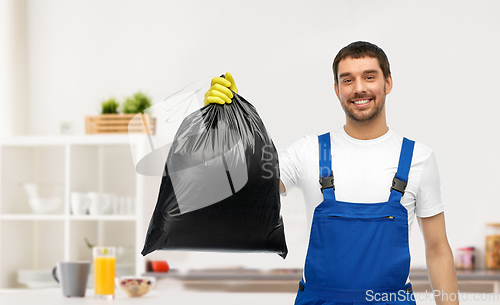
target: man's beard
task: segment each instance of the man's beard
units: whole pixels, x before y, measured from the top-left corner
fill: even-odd
[[[366,110],[368,111],[372,111],[369,115],[364,114],[367,111],[360,111],[357,109],[352,109],[349,107],[344,107],[344,111],[346,114],[348,118],[359,123],[366,123],[371,121],[378,116],[383,109],[384,109],[385,103],[385,98],[384,100],[380,106],[380,107],[376,108],[372,110],[372,109]]]
[[[363,110],[359,111],[359,109],[354,109],[354,110],[350,107],[351,101],[345,108],[342,104],[343,109],[346,114],[347,117],[356,122],[361,123],[366,123],[371,121],[377,117],[384,108],[385,106],[385,97],[384,95],[382,103],[380,104],[378,108],[373,109],[373,112],[367,116],[363,115],[365,114]],[[364,98],[368,96],[364,95],[359,95],[355,94],[354,99]],[[384,88],[383,90],[385,94],[386,92],[386,87],[384,84]],[[375,97],[372,98],[375,99]],[[371,101],[374,102],[376,101]],[[369,111],[371,110],[366,110]]]

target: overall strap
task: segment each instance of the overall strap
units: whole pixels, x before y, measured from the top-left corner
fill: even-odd
[[[397,171],[393,180],[391,190],[389,201],[395,201],[399,202],[404,194],[406,187],[410,170],[413,153],[415,142],[406,138],[403,138],[402,146],[400,156],[398,167]]]
[[[319,158],[319,182],[321,186],[321,190],[323,194],[324,200],[335,200],[334,187],[334,181],[332,169],[331,158],[331,145],[330,134],[329,132],[318,136]]]

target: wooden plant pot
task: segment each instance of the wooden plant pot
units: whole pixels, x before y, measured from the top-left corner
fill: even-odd
[[[85,116],[86,130],[86,134],[116,134],[139,133],[144,133],[153,135],[155,134],[156,118],[152,118],[147,114],[103,114],[95,116]]]

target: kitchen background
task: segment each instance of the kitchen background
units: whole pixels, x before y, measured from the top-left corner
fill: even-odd
[[[499,118],[500,108],[497,92],[500,60],[496,53],[500,43],[498,39],[500,2],[496,1],[225,1],[50,0],[0,0],[0,136],[37,135],[60,135],[62,123],[75,135],[85,134],[84,116],[98,114],[100,102],[112,96],[120,99],[141,89],[157,103],[199,78],[231,72],[242,95],[256,107],[271,134],[278,149],[283,149],[303,135],[336,130],[343,125],[344,116],[333,90],[331,63],[338,50],[352,41],[366,40],[383,47],[390,60],[394,87],[387,101],[388,122],[393,131],[433,147],[439,164],[448,237],[453,250],[470,245],[478,250],[477,265],[482,268],[486,223],[500,222],[500,206],[497,194],[500,170]],[[165,259],[176,268],[248,267],[253,268],[301,268],[306,250],[305,221],[301,192],[295,189],[282,200],[289,254],[286,260],[272,254],[242,254],[155,252],[150,258]],[[412,267],[425,267],[424,245],[417,223],[411,233]],[[159,177],[146,178],[148,187],[144,197],[144,226],[148,223],[157,198]],[[156,129],[159,137],[166,133],[160,120]]]

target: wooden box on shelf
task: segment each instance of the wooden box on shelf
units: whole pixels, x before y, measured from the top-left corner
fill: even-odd
[[[147,114],[103,114],[95,116],[85,116],[86,128],[86,134],[97,134],[144,133],[155,135],[156,118],[152,118]]]

